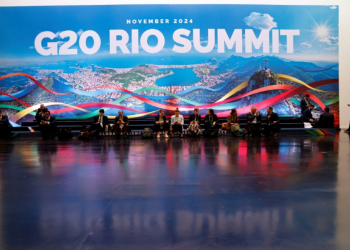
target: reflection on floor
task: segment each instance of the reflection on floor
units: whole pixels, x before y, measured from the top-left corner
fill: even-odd
[[[350,186],[349,151],[350,147],[348,134],[342,134],[331,137],[300,137],[252,138],[245,140],[229,137],[190,139],[159,139],[143,140],[135,138],[116,140],[98,140],[86,143],[74,140],[68,142],[31,140],[15,140],[0,143],[1,178],[0,229],[0,249],[176,249],[318,249],[348,249],[350,230],[349,190]]]

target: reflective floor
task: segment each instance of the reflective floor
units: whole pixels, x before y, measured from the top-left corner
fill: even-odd
[[[75,139],[69,142],[43,141],[36,139],[17,139],[0,143],[1,180],[0,185],[0,249],[122,249],[150,249],[201,249],[282,249],[298,250],[309,249],[350,249],[350,143],[348,134],[342,133],[333,137],[314,137],[282,136],[275,138],[252,138],[245,140],[228,137],[191,139],[185,138],[143,140],[138,138],[117,141],[109,139],[83,143]]]

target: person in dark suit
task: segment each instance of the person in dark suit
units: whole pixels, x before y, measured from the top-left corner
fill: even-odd
[[[330,111],[328,107],[327,106],[324,110],[324,113],[320,115],[320,117],[317,123],[317,127],[322,128],[334,128],[334,116],[333,114],[328,111]]]
[[[36,114],[35,117],[36,120],[38,125],[40,125],[40,123],[42,119],[45,115],[45,112],[49,110],[43,105],[45,104],[41,104],[39,109],[38,109]]]
[[[124,116],[123,111],[119,111],[118,114],[119,115],[115,117],[115,121],[114,130],[116,137],[119,138],[120,137],[120,133],[123,132],[124,138],[127,138],[127,134],[129,131],[129,121],[127,116]]]
[[[11,130],[11,126],[9,122],[8,116],[3,114],[1,109],[0,111],[0,134],[2,138],[8,138],[10,136]]]
[[[165,113],[163,109],[162,108],[159,112],[159,116],[158,114],[155,118],[153,131],[157,133],[157,138],[160,138],[160,131],[164,131],[165,133],[165,137],[168,138],[168,134],[170,127],[170,126],[169,122],[164,114]]]
[[[257,111],[256,107],[253,106],[251,109],[251,113],[250,111],[246,116],[247,120],[247,134],[250,136],[254,136],[252,135],[256,134],[259,136],[261,136],[261,129],[262,131],[261,122],[261,112],[259,111]]]
[[[194,113],[189,116],[189,120],[188,131],[192,137],[192,135],[197,135],[197,136],[202,132],[201,129],[200,125],[201,123],[201,116],[199,114],[199,110],[200,109],[196,108],[194,109]]]
[[[314,123],[315,121],[315,120],[312,115],[312,110],[314,109],[314,105],[310,104],[308,108],[308,109],[305,110],[303,116],[302,115],[303,121],[304,122]]]
[[[208,136],[217,136],[220,127],[219,125],[219,121],[217,115],[215,114],[213,109],[208,109],[208,112],[204,119],[205,121],[204,128],[205,126],[205,134]]]
[[[45,116],[41,119],[39,127],[42,135],[42,139],[44,140],[49,139],[54,139],[56,134],[56,120],[54,116],[51,116],[50,111],[46,111],[45,114]]]
[[[311,96],[308,94],[306,94],[303,99],[302,99],[300,103],[301,111],[301,116],[303,116],[305,111],[307,110],[310,104],[309,97]]]
[[[273,111],[273,107],[269,106],[268,108],[267,106],[267,111],[266,124],[264,129],[265,135],[266,136],[276,136],[279,129],[279,121],[278,114],[274,112]]]
[[[99,135],[100,132],[104,132],[106,130],[106,126],[108,126],[108,117],[104,115],[104,109],[100,109],[99,111],[99,115],[95,116],[93,119],[93,123],[90,128],[90,131],[93,131],[96,136],[100,136]]]

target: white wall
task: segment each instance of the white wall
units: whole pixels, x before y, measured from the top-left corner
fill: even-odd
[[[340,90],[340,128],[348,128],[350,117],[350,107],[346,106],[350,103],[350,46],[348,46],[350,39],[350,34],[349,30],[350,26],[350,0],[199,0],[174,0],[170,1],[158,0],[121,0],[117,1],[113,0],[0,0],[0,6],[20,6],[65,5],[96,5],[125,4],[254,4],[289,5],[339,5],[339,37],[340,41],[339,48]]]

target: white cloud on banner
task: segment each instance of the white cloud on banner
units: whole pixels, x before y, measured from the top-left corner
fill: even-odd
[[[208,38],[202,37],[200,37],[200,43],[206,45],[204,44],[208,44]],[[193,40],[194,39],[190,40],[193,45]]]
[[[49,49],[51,47],[45,46],[43,46],[43,49]],[[29,49],[35,49],[35,46],[30,46]]]
[[[301,46],[304,48],[311,48],[312,46],[313,45],[307,42],[303,42],[302,44],[301,42]]]
[[[60,47],[66,42],[62,41],[57,41],[58,48],[59,47]],[[70,48],[77,47],[75,46],[71,46]]]
[[[338,8],[338,6],[332,5],[334,6],[330,6],[330,9],[334,10]]]
[[[79,29],[79,31],[77,33],[78,36],[82,36],[81,35],[84,31],[81,29]]]
[[[330,51],[334,51],[338,49],[338,47],[329,47],[324,49],[324,50]]]
[[[287,49],[287,45],[282,45],[284,44],[279,43],[279,47],[281,51],[285,52]]]
[[[56,40],[55,38],[58,47],[60,47],[65,43],[67,42],[59,39],[61,39],[57,33],[56,34]],[[35,49],[35,46],[30,46],[29,49]],[[44,47],[42,48],[44,49],[48,49],[51,47],[46,46]],[[76,48],[76,46],[71,46],[71,48]],[[59,32],[58,33],[59,35]]]
[[[339,41],[338,37],[332,37],[328,36],[328,37],[321,38],[320,41],[323,42],[327,43],[329,45],[338,45]]]
[[[264,14],[255,12],[253,12],[247,17],[246,17],[243,19],[247,26],[254,27],[252,28],[263,30],[263,29],[267,29],[269,30],[277,27],[277,23],[272,20],[275,19],[268,14]]]

